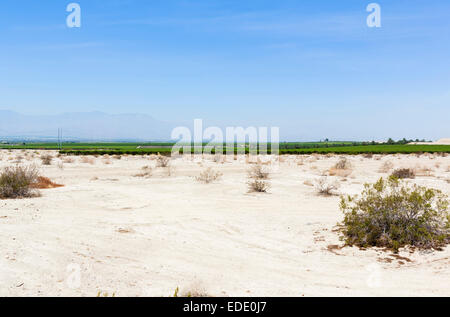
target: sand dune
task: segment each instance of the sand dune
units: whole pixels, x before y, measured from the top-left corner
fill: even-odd
[[[142,157],[93,158],[93,164],[81,162],[81,158],[74,157],[75,162],[57,166],[61,159],[55,159],[52,166],[40,166],[42,174],[65,187],[43,190],[40,198],[17,200],[0,200],[0,296],[96,296],[98,292],[126,296],[170,296],[176,288],[199,290],[213,296],[434,296],[450,294],[450,247],[440,252],[409,252],[405,249],[398,255],[378,249],[343,248],[334,226],[343,218],[338,206],[339,198],[316,196],[314,187],[307,185],[336,163],[337,157],[313,156],[300,157],[288,156],[272,174],[270,192],[266,194],[247,194],[245,157],[218,164],[210,158],[194,160],[183,158],[173,161],[172,177],[163,170],[155,168],[152,177],[134,177],[144,165],[155,166],[155,161]],[[340,182],[340,193],[360,193],[364,182],[374,181],[382,175],[378,171],[383,162],[389,160],[397,167],[424,165],[432,169],[432,175],[418,177],[414,182],[438,188],[450,195],[450,158],[425,155],[420,157],[398,155],[369,158],[349,157],[355,170],[347,177],[332,177]],[[197,182],[194,177],[209,166],[224,174],[219,182],[206,185]],[[10,165],[13,157],[30,155],[34,152],[0,151],[0,166]],[[34,163],[41,164],[36,153]]]

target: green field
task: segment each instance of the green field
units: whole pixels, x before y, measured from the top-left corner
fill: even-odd
[[[279,143],[279,152],[284,155],[295,154],[311,154],[316,153],[325,154],[329,153],[344,154],[362,154],[366,153],[379,154],[391,154],[402,153],[406,154],[413,153],[450,153],[450,145],[401,145],[397,144],[391,145],[383,144],[371,145],[373,144],[364,145],[360,142],[289,142],[289,143]],[[171,154],[171,149],[174,143],[154,142],[156,143],[64,143],[60,154],[85,155],[122,154],[143,155],[160,153],[166,155]],[[23,143],[19,144],[1,144],[0,149],[25,149],[48,150],[58,150],[58,144],[54,143]],[[249,152],[249,148],[242,145],[234,145],[234,150],[236,152],[245,150],[245,154]],[[270,143],[268,146],[268,153],[270,153]],[[223,149],[233,147],[233,145],[231,145]],[[140,147],[151,147],[149,148],[138,148]]]

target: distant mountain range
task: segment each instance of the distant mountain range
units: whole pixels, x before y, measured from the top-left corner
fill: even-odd
[[[58,133],[58,128],[62,128],[64,140],[84,140],[107,141],[111,140],[144,141],[155,141],[170,140],[172,130],[177,124],[159,121],[148,115],[140,114],[120,114],[114,115],[101,112],[71,113],[67,113],[51,115],[26,115],[7,110],[0,110],[0,139],[24,139],[47,140],[56,140]]]

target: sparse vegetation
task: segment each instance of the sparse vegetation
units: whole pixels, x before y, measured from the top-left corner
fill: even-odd
[[[250,179],[247,184],[248,184],[249,192],[253,192],[266,193],[270,188],[270,183],[265,180],[254,179]]]
[[[13,167],[7,167],[2,170],[0,174],[0,199],[17,198],[26,198],[39,196],[39,192],[34,189],[32,185],[37,182],[38,178],[38,172],[35,166],[15,166]]]
[[[249,180],[247,183],[249,190],[249,192],[253,192],[266,193],[270,188],[270,184],[268,181],[270,173],[266,170],[265,170],[261,164],[259,164],[252,166],[248,171],[248,176]]]
[[[414,168],[414,172],[415,176],[431,176],[433,175],[432,171],[433,172],[432,168],[425,166],[419,166],[419,165]]]
[[[391,177],[394,177],[398,179],[405,179],[407,178],[412,179],[416,177],[415,172],[413,169],[409,168],[399,168],[401,169],[396,169],[391,175]]]
[[[340,206],[345,216],[342,226],[343,237],[347,245],[355,245],[361,247],[377,246],[390,248],[396,252],[402,247],[407,245],[426,249],[431,248],[438,249],[450,242],[450,216],[448,210],[449,203],[447,197],[441,191],[416,185],[410,186],[391,176],[388,180],[381,179],[374,184],[366,184],[362,196],[342,197]]]
[[[43,165],[51,165],[53,158],[51,155],[47,154],[41,156],[41,160]]]
[[[385,161],[381,166],[379,170],[380,173],[387,173],[393,169],[394,168],[394,164],[390,161]]]
[[[337,190],[339,189],[340,185],[335,181],[331,181],[325,176],[324,176],[315,181],[315,188],[318,194],[324,196],[329,196],[338,195]]]
[[[95,164],[95,162],[94,158],[85,156],[81,158],[81,163],[83,163],[93,165]]]
[[[219,172],[214,171],[211,167],[208,168],[202,172],[200,174],[196,179],[198,181],[207,184],[214,182],[221,178],[223,174]]]
[[[177,287],[174,292],[173,297],[181,297],[194,298],[207,297],[211,297],[204,291],[205,290],[193,288],[195,289],[186,290],[180,293],[180,291],[179,287]]]
[[[164,168],[169,166],[170,162],[170,157],[165,156],[158,154],[157,158],[156,159],[157,163],[157,167],[162,167]]]
[[[342,157],[334,166],[334,169],[343,170],[350,170],[352,167],[351,163],[349,161],[346,157]]]
[[[148,178],[152,176],[153,175],[153,171],[151,167],[149,166],[143,166],[140,173],[134,175],[135,177],[139,177]]]
[[[74,163],[74,159],[70,157],[66,157],[63,159],[63,163],[68,163],[66,164]]]
[[[265,170],[263,166],[259,164],[253,166],[249,169],[248,174],[249,178],[261,180],[264,180],[269,179],[269,175],[270,175],[269,171]]]

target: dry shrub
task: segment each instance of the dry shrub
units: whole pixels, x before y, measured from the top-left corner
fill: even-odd
[[[352,170],[348,169],[337,169],[333,167],[334,168],[330,168],[329,171],[328,170],[330,176],[348,177],[352,172]]]
[[[207,294],[205,290],[198,287],[191,287],[181,292],[180,291],[179,287],[177,287],[174,292],[173,297],[179,297],[196,298],[207,297],[211,297],[211,296]]]
[[[450,172],[450,165],[448,166],[447,167],[446,172]]]
[[[90,157],[85,156],[81,158],[81,163],[82,163],[93,165],[95,163],[95,159]]]
[[[314,186],[314,185],[311,180],[305,180],[303,184],[309,186]]]
[[[113,158],[117,160],[121,160],[122,156],[120,155],[114,155]]]
[[[156,159],[157,161],[157,167],[164,167],[164,168],[169,166],[170,162],[170,158],[166,156],[163,156],[159,154],[158,155]]]
[[[38,169],[34,166],[17,166],[13,167],[8,167],[4,168],[0,174],[0,199],[15,198],[23,198],[34,197],[39,196],[39,192],[32,188],[31,185],[37,182],[38,176]]]
[[[329,175],[332,176],[348,177],[352,172],[352,166],[348,159],[344,157],[342,157],[333,167],[329,169]]]
[[[254,179],[260,179],[260,180],[264,179],[268,179],[270,174],[262,165],[258,164],[251,167],[248,171],[248,177]]]
[[[134,177],[141,177],[148,178],[152,176],[153,172],[152,168],[149,166],[145,166],[141,168],[141,172],[137,174],[134,175]]]
[[[213,162],[218,163],[223,163],[224,159],[222,154],[216,153],[213,157],[213,159],[212,157]]]
[[[197,177],[196,178],[197,181],[207,184],[214,182],[221,178],[223,174],[219,172],[214,171],[212,168],[207,168],[207,169],[200,173],[201,174]]]
[[[105,165],[110,165],[111,163],[112,162],[108,159],[104,159],[103,162]]]
[[[441,191],[416,185],[410,186],[397,178],[391,177],[387,180],[381,179],[374,184],[366,184],[364,190],[360,196],[352,196],[342,197],[340,206],[345,216],[342,228],[343,235],[347,245],[354,245],[362,247],[374,246],[390,248],[397,252],[399,248],[408,245],[420,248],[432,248],[437,249],[450,242],[450,215],[448,209],[449,203],[447,197]]]
[[[318,194],[324,196],[329,196],[338,195],[337,190],[341,186],[335,181],[331,181],[326,177],[321,177],[320,179],[316,180],[315,184],[315,188]]]
[[[51,155],[45,154],[40,157],[43,165],[51,165],[53,158]]]
[[[342,157],[334,166],[335,169],[345,170],[349,170],[353,167],[352,166],[348,159],[344,157]]]
[[[431,168],[424,166],[416,166],[414,169],[414,174],[417,176],[432,176],[432,174],[433,170]]]
[[[373,158],[373,154],[371,153],[367,153],[362,156],[367,159],[372,159]]]
[[[398,179],[404,179],[408,178],[412,179],[415,178],[415,172],[413,169],[409,168],[399,168],[401,169],[396,169],[391,175],[391,177],[394,177]]]
[[[387,173],[393,169],[394,168],[394,164],[390,161],[385,161],[381,166],[379,170],[380,173]]]
[[[266,193],[270,188],[270,184],[265,180],[254,179],[250,179],[247,183],[249,191],[249,192],[253,192]]]
[[[32,187],[30,188],[39,189],[49,189],[63,187],[64,185],[57,184],[52,182],[49,178],[40,176],[38,176],[36,181],[30,185]]]
[[[66,164],[74,163],[74,159],[70,157],[67,157],[63,159],[63,163],[68,163]]]

